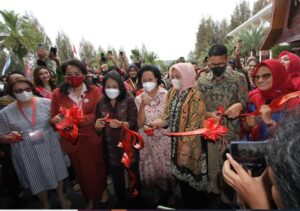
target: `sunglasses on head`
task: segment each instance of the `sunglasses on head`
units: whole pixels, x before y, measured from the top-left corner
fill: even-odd
[[[14,90],[14,93],[19,94],[25,91],[27,92],[31,92],[32,90],[32,88],[28,87],[29,88],[22,89],[18,89]]]
[[[261,78],[264,80],[266,80],[270,78],[271,77],[271,73],[265,73],[261,75],[256,75],[254,76],[254,80],[257,81]]]

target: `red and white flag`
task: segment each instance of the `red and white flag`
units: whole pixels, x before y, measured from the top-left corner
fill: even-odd
[[[77,58],[77,52],[75,47],[73,43],[72,47],[73,57],[76,58]]]
[[[26,78],[31,79],[31,71],[29,63],[26,63],[25,68],[25,74]]]

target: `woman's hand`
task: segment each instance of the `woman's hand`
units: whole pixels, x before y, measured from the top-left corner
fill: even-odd
[[[260,108],[261,117],[264,123],[268,125],[272,122],[272,115],[271,117],[272,112],[271,108],[267,105],[262,105]]]
[[[222,171],[224,179],[228,185],[235,189],[240,198],[249,205],[251,209],[271,209],[270,200],[270,191],[267,186],[268,184],[267,179],[268,181],[268,173],[267,168],[261,176],[257,177],[253,177],[246,172],[243,167],[232,158],[230,154],[226,153],[227,159],[224,163]]]
[[[243,107],[241,103],[236,103],[234,104],[228,108],[225,112],[225,116],[226,114],[228,118],[233,119],[234,119],[240,115],[240,114],[243,109]]]
[[[21,134],[20,133],[16,131],[12,131],[10,134],[6,135],[4,135],[0,136],[0,139],[1,143],[5,144],[9,144],[18,142],[21,138]]]
[[[166,121],[162,119],[155,119],[150,125],[151,127],[156,128],[162,128],[167,126],[168,125],[167,121]]]
[[[111,121],[110,119],[109,126],[112,128],[118,128],[122,127],[123,124],[124,123],[116,119],[112,119]]]
[[[55,116],[51,119],[51,123],[55,125],[62,121],[63,119],[62,115],[60,114],[59,114]]]
[[[150,104],[152,100],[150,97],[142,97],[141,106],[142,107],[146,107],[144,106],[150,105]]]
[[[96,130],[101,130],[105,127],[105,123],[104,119],[106,118],[100,118],[96,120],[95,125],[96,126],[94,126]]]

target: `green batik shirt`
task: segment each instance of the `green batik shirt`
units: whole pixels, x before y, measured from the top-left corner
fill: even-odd
[[[227,68],[223,74],[218,78],[213,75],[212,71],[209,71],[201,76],[198,80],[198,89],[202,92],[204,96],[204,100],[207,112],[212,112],[217,110],[220,106],[227,110],[231,106],[236,103],[241,103],[245,109],[248,98],[248,90],[246,80],[244,75],[238,72],[234,71],[230,68]],[[225,116],[222,121],[222,125],[226,126],[228,129],[228,134],[225,139],[228,141],[240,140],[240,118],[230,119]]]

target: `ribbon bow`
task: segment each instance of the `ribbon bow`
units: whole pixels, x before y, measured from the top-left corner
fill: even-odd
[[[55,126],[58,131],[58,132],[62,138],[69,142],[73,144],[76,144],[78,140],[79,132],[78,125],[82,122],[84,118],[83,111],[77,107],[73,107],[70,109],[69,109],[61,107],[60,108],[59,110],[63,118],[64,119],[55,125]]]
[[[132,150],[132,147],[138,150],[142,149],[144,145],[144,142],[142,136],[138,133],[134,131],[131,130],[123,125],[121,128],[121,133],[120,140],[117,146],[118,147],[123,149],[123,155],[121,161],[125,166],[128,170],[130,177],[131,177],[130,190],[132,196],[137,196],[140,194],[137,190],[137,178],[135,174],[131,169],[131,165],[134,154]],[[112,120],[109,118],[109,114],[108,113],[104,119],[105,122],[109,122]]]
[[[156,127],[144,130],[147,136],[153,136],[155,128],[156,129],[157,129],[163,133],[164,135],[171,136],[189,136],[200,135],[202,136],[209,141],[213,141],[216,142],[219,138],[220,136],[224,136],[227,134],[228,130],[227,128],[221,125],[221,121],[222,117],[224,114],[224,108],[219,106],[218,111],[221,116],[220,119],[216,122],[217,121],[213,118],[209,118],[204,121],[204,128],[201,128],[196,130],[184,132],[179,132],[171,133],[165,130],[156,128]]]

